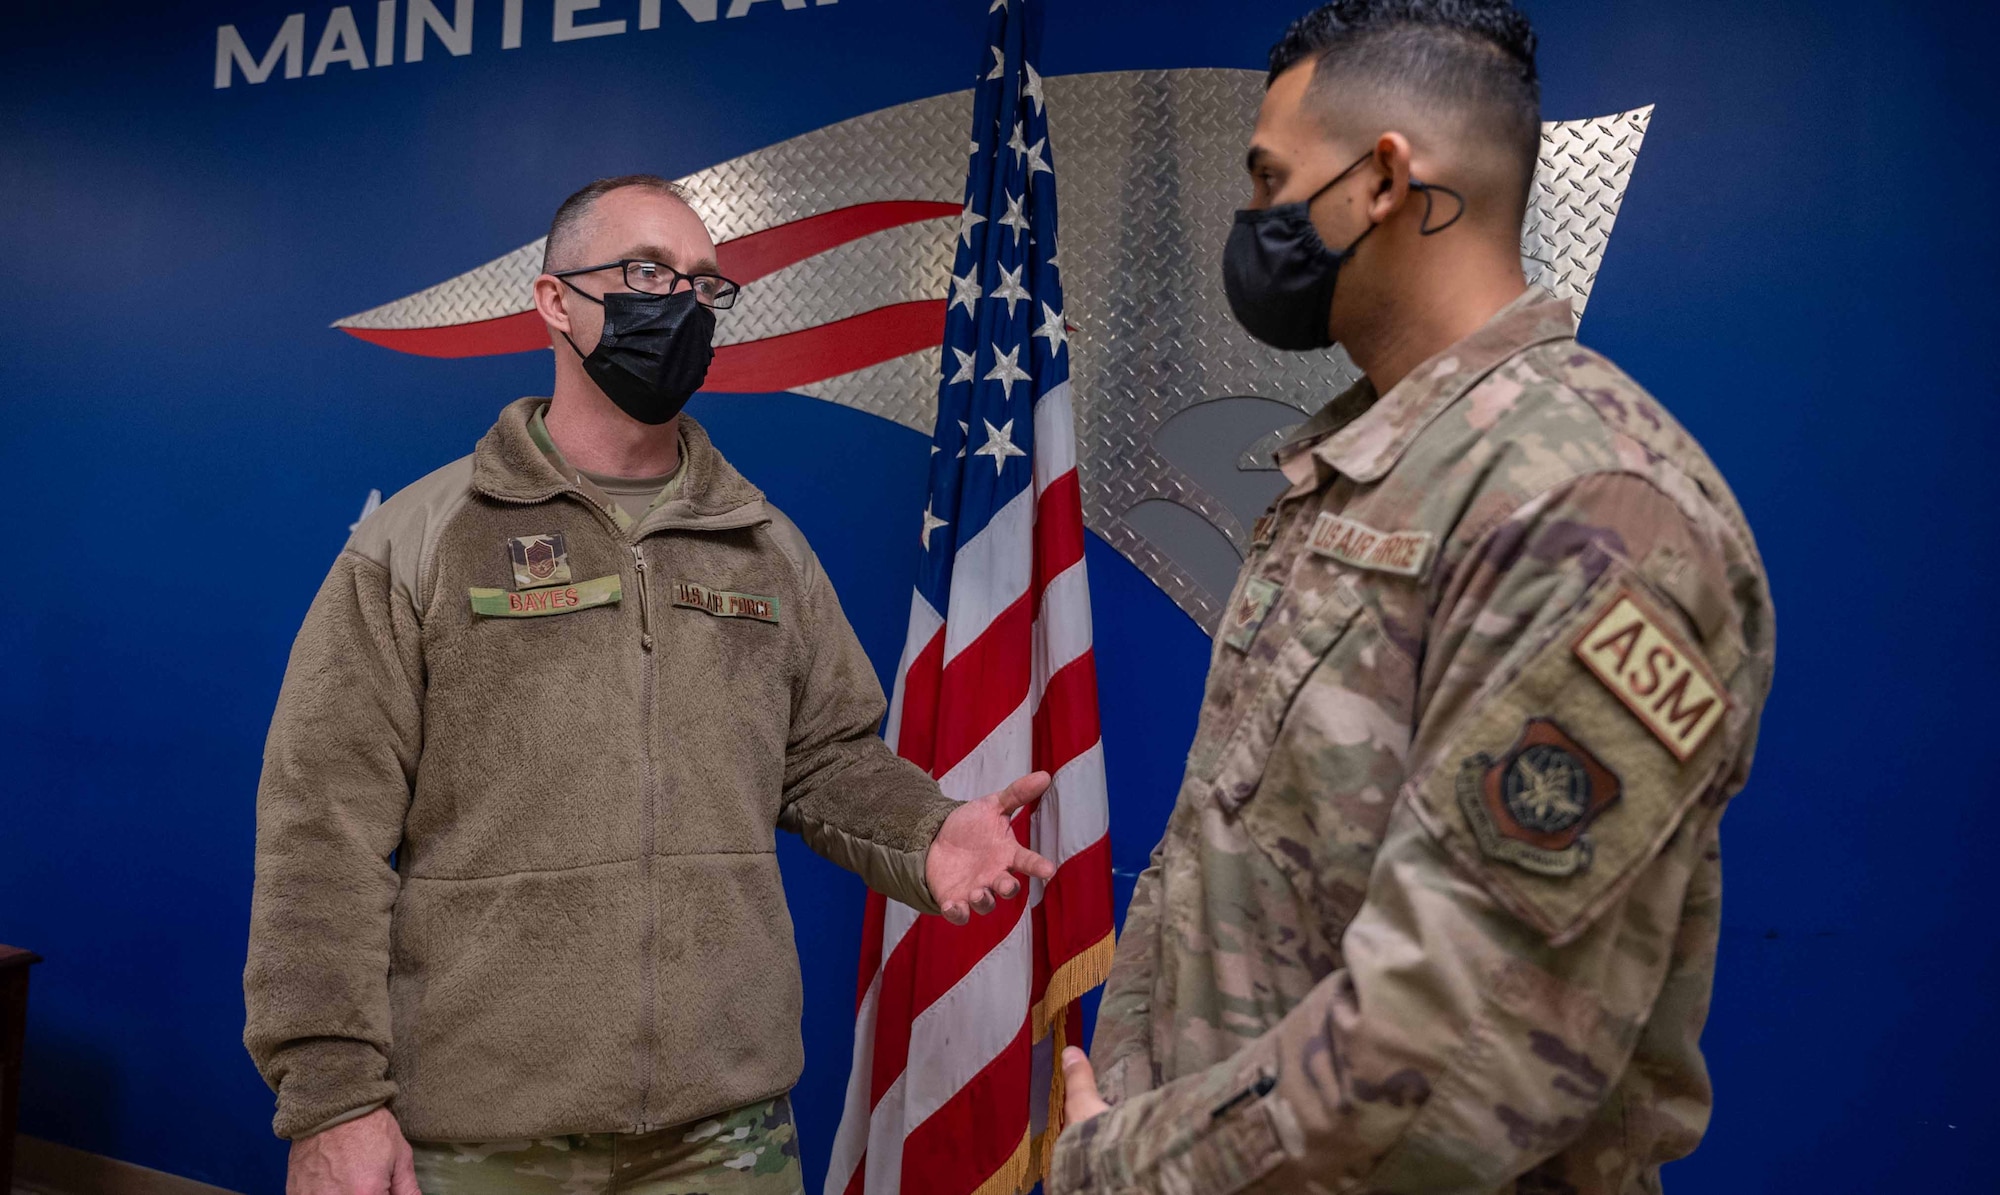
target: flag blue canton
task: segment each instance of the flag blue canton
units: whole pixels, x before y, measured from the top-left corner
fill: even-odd
[[[1035,403],[1069,378],[1069,354],[1058,265],[1055,175],[1038,60],[1041,16],[1039,0],[993,0],[988,19],[987,46],[976,82],[968,180],[953,266],[917,588],[936,611],[946,611],[956,551],[979,534],[998,511],[1034,487]]]

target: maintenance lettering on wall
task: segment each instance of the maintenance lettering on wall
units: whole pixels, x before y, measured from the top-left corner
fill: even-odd
[[[284,79],[320,76],[337,66],[353,70],[387,67],[400,62],[422,62],[431,41],[454,57],[473,53],[475,15],[497,11],[500,50],[521,47],[528,0],[377,0],[365,29],[355,10],[367,13],[369,4],[336,6],[314,27],[318,33],[310,59],[306,57],[309,27],[306,13],[289,14],[259,54],[234,24],[218,26],[214,71],[214,88],[231,88],[239,74],[247,84],[264,84],[281,66]],[[661,29],[663,8],[677,6],[683,20],[701,23],[744,17],[761,5],[793,11],[836,4],[839,0],[537,0],[537,25],[546,12],[551,41],[557,43]]]

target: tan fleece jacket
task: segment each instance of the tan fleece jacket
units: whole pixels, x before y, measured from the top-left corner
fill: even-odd
[[[802,1067],[800,974],[773,845],[781,826],[893,898],[933,912],[923,857],[953,804],[876,736],[885,703],[875,676],[803,536],[683,418],[685,462],[679,492],[630,527],[539,449],[528,426],[544,399],[511,404],[472,454],[407,487],[359,527],[321,587],[295,643],[269,735],[258,799],[256,879],[245,981],[247,1047],[277,1096],[276,1132],[297,1138],[386,1100],[412,1139],[487,1140],[648,1129],[680,1123],[789,1090]]]

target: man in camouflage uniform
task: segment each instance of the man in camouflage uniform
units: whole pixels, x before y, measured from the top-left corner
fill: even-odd
[[[1603,357],[1577,344],[1570,306],[1525,286],[1517,247],[1538,128],[1532,33],[1509,5],[1478,0],[1341,0],[1300,20],[1278,47],[1249,162],[1256,193],[1233,238],[1226,273],[1238,318],[1273,344],[1303,339],[1285,320],[1305,307],[1316,343],[1342,342],[1367,376],[1297,431],[1278,456],[1291,485],[1261,521],[1216,642],[1197,735],[1175,811],[1131,902],[1090,1056],[1067,1054],[1070,1122],[1056,1149],[1051,1192],[1658,1192],[1660,1166],[1693,1150],[1709,1117],[1710,1089],[1698,1042],[1712,987],[1721,889],[1717,823],[1746,778],[1773,664],[1774,625],[1763,568],[1745,519],[1712,462],[1657,402]],[[1296,266],[1331,259],[1340,281],[1317,290]],[[1303,259],[1283,241],[1310,221]]]

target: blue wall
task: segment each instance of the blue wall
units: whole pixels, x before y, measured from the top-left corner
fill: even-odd
[[[283,1147],[268,1135],[269,1097],[238,1045],[257,754],[292,631],[369,487],[391,490],[469,448],[504,400],[546,388],[541,355],[449,362],[394,355],[328,330],[328,321],[447,277],[538,235],[555,203],[584,178],[639,169],[678,175],[851,115],[966,86],[986,5],[975,0],[862,0],[690,26],[670,0],[663,32],[550,45],[547,0],[530,0],[523,48],[498,50],[498,0],[481,0],[472,56],[214,91],[215,28],[233,22],[260,49],[293,6],[265,0],[140,4],[0,5],[0,214],[9,304],[0,338],[0,474],[10,481],[0,703],[0,940],[38,949],[23,1131],[252,1193],[281,1190]],[[1720,1097],[1709,1142],[1668,1176],[1679,1191],[1992,1191],[1999,1049],[1986,1002],[2000,984],[1985,880],[1999,826],[1994,584],[2000,577],[1993,329],[1996,21],[1989,6],[1540,0],[1546,114],[1560,118],[1659,104],[1583,333],[1655,390],[1705,442],[1736,485],[1770,562],[1783,632],[1779,678],[1754,781],[1727,821],[1728,900],[1710,1052]],[[852,411],[776,394],[696,400],[721,445],[815,540],[873,657],[886,674],[900,643],[911,559],[902,533],[922,491],[923,438]],[[1092,543],[1117,866],[1136,871],[1163,823],[1193,720],[1207,642],[1134,568]],[[1302,0],[1050,0],[1045,70],[1253,65]],[[859,884],[790,843],[784,859],[807,970],[809,1068],[798,1100],[816,1191],[848,1059]],[[309,54],[330,3],[306,10]],[[606,0],[601,16],[635,16],[631,0]]]

